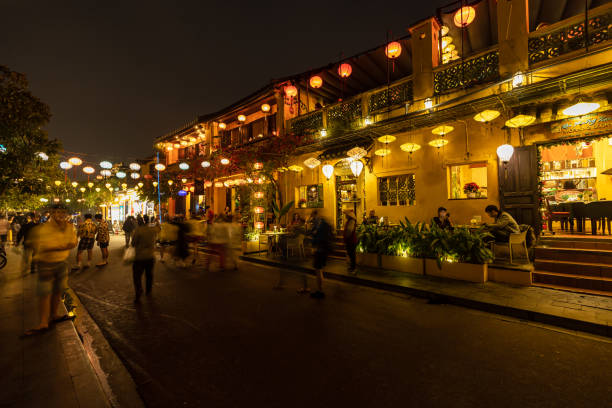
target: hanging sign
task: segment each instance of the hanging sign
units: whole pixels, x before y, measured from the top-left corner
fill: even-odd
[[[605,112],[595,113],[582,116],[565,119],[551,124],[551,134],[558,134],[562,137],[571,137],[596,135],[607,131],[612,130],[612,111],[607,111]]]

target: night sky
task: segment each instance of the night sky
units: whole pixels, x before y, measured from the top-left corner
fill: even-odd
[[[436,13],[436,7],[448,4],[450,0],[352,1],[185,1],[43,1],[3,0],[0,15],[0,63],[27,75],[33,92],[51,106],[53,116],[48,129],[51,137],[60,139],[67,151],[88,154],[81,157],[91,160],[108,159],[115,161],[142,158],[152,153],[152,139],[202,114],[218,110],[268,83],[270,79],[297,73],[338,60],[341,52],[349,56],[385,42],[387,30],[397,36],[404,35],[409,24]]]

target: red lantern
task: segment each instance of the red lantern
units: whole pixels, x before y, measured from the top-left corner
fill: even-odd
[[[259,206],[254,208],[254,212],[257,214],[262,214],[264,212],[264,208]]]
[[[385,48],[385,53],[388,58],[393,59],[399,57],[402,51],[401,43],[394,41],[388,44]]]
[[[290,97],[294,97],[297,96],[298,91],[296,87],[292,85],[290,85],[284,88],[284,89],[286,96]]]
[[[476,13],[475,9],[471,6],[464,6],[459,9],[455,14],[453,19],[454,23],[457,27],[463,28],[469,25],[475,19]]]
[[[321,77],[317,75],[311,77],[309,82],[311,87],[316,89],[321,87],[323,83],[323,81]]]
[[[338,74],[343,78],[347,78],[351,75],[352,71],[352,69],[351,65],[347,63],[344,63],[340,65],[338,69]]]
[[[264,227],[264,223],[262,222],[255,222],[255,224],[254,225],[256,229],[263,229]]]

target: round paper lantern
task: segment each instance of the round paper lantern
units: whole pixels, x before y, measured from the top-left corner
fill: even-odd
[[[103,169],[111,169],[112,167],[112,163],[108,161],[104,161],[100,162],[100,167]]]
[[[386,135],[382,136],[377,139],[379,142],[387,144],[390,143],[394,142],[396,139],[396,137],[391,135]]]
[[[144,184],[141,182],[140,183],[139,181],[138,186],[142,188]]]
[[[442,125],[433,129],[432,132],[433,134],[443,136],[453,131],[454,129],[454,127],[447,125]]]
[[[204,187],[207,188],[208,188],[212,187],[213,183],[210,181],[205,181],[204,183]]]
[[[85,192],[86,190],[86,188],[85,187],[81,187],[79,190],[82,192]]]
[[[322,171],[327,180],[329,180],[332,176],[334,171],[334,167],[332,165],[328,164],[322,166]]]
[[[535,117],[536,116],[519,114],[520,115],[517,115],[505,122],[506,127],[517,128],[523,127],[529,125],[535,121]]]
[[[110,177],[112,174],[110,170],[106,169],[100,171],[100,175],[102,175],[104,177]]]
[[[106,188],[110,188],[111,186],[111,184],[110,183],[106,183],[105,186]]]
[[[449,27],[444,25],[442,25],[440,29],[440,36],[442,37],[447,35],[449,31]]]
[[[351,75],[352,71],[352,67],[351,65],[347,63],[344,63],[340,65],[338,69],[338,74],[343,78],[347,78]]]
[[[237,116],[238,121],[243,122],[247,121],[246,120],[246,116],[242,114],[241,114]]]
[[[260,199],[264,198],[264,192],[260,191],[258,191],[254,193],[254,197],[258,199]]]
[[[174,142],[173,147],[178,149],[179,147],[180,149],[181,145],[180,143],[175,143]]]
[[[77,187],[78,185],[79,184],[75,181],[71,183],[72,187]]]
[[[293,97],[297,96],[298,91],[296,87],[292,85],[291,85],[284,87],[285,94],[289,97]]]
[[[259,206],[254,208],[254,212],[257,214],[262,214],[264,212],[264,208]]]
[[[476,10],[471,6],[463,6],[454,14],[454,18],[453,20],[454,24],[458,27],[463,28],[467,26],[472,23],[476,16]]]
[[[357,177],[361,174],[362,171],[364,166],[362,162],[360,161],[352,161],[350,165],[351,170],[354,176]]]
[[[168,180],[168,185],[171,185],[169,186],[173,185],[174,181],[173,183],[173,180]]]
[[[46,153],[42,152],[38,152],[34,154],[41,159],[41,160],[46,161],[49,159],[48,155]]]
[[[57,180],[55,180],[54,183],[56,186],[60,186],[61,185],[61,181]]]
[[[140,164],[134,162],[129,164],[129,168],[134,171],[139,171],[141,168]]]
[[[263,229],[264,227],[264,223],[262,222],[255,222],[255,224],[254,225],[256,229]]]
[[[184,140],[183,140],[181,141],[180,142],[180,146],[187,146],[188,144],[188,142]]]
[[[571,106],[566,108],[562,111],[564,115],[569,116],[580,116],[588,114],[596,110],[600,107],[600,104],[596,102],[588,102],[580,101]]]
[[[95,169],[94,168],[90,166],[87,166],[83,168],[83,171],[84,173],[89,175],[94,173],[95,171]]]
[[[230,163],[229,159],[225,158],[221,158],[220,161],[221,164],[224,165],[228,165]]]
[[[118,171],[116,174],[117,177],[121,179],[125,178],[126,177],[126,173],[122,171]]]
[[[187,181],[187,178],[182,178],[181,181],[183,184],[187,183],[188,179]]]
[[[222,182],[218,181],[214,183],[214,186],[218,188],[224,187],[224,184]]]
[[[404,143],[406,144],[402,144],[400,147],[401,150],[407,152],[412,153],[420,149],[422,147],[418,144],[414,143]]]
[[[59,166],[61,166],[59,167],[65,170],[69,170],[68,169],[72,168],[72,164],[66,161],[62,161],[64,162],[60,162]]]
[[[80,158],[76,157],[72,157],[68,159],[68,161],[71,165],[76,166],[80,166],[82,164],[82,160]]]
[[[393,59],[399,57],[402,51],[401,43],[394,41],[388,44],[385,48],[385,53],[388,58]]]
[[[261,105],[261,110],[264,112],[269,112],[271,109],[270,105],[266,103],[265,103]]]
[[[483,122],[488,122],[497,118],[500,114],[500,112],[496,110],[485,110],[475,115],[474,118],[476,121]]]
[[[503,144],[498,147],[496,152],[499,158],[502,162],[508,162],[512,156],[514,151],[514,149],[512,145],[508,144]]]
[[[131,173],[130,176],[132,179],[138,179],[140,178],[140,174],[138,173]]]
[[[449,143],[448,140],[444,139],[434,139],[428,143],[430,146],[438,148],[442,147]]]
[[[375,151],[375,155],[379,156],[384,157],[390,154],[391,152],[391,150],[389,149],[379,149]]]
[[[157,187],[158,186],[158,182],[156,181],[155,181],[152,183],[154,187]]]
[[[166,167],[165,166],[164,164],[160,163],[159,163],[155,165],[155,170],[160,171],[164,171]]]
[[[179,164],[179,168],[184,171],[189,169],[189,167],[190,167],[188,163],[184,162],[183,162]]]
[[[211,166],[209,165],[211,165],[209,161],[204,160],[204,161],[201,162],[201,166],[204,168],[207,168]]]
[[[226,125],[227,126],[224,122],[220,122],[218,125],[219,129],[226,129]]]
[[[311,169],[313,169],[320,165],[321,163],[319,160],[313,157],[306,159],[304,162],[305,165]]]
[[[321,87],[323,83],[323,81],[321,77],[317,75],[315,75],[310,78],[309,83],[311,88],[317,89]]]
[[[95,190],[96,192],[100,192],[101,190],[101,188],[100,187],[96,187]]]
[[[94,183],[92,182],[88,182],[87,185],[90,189],[91,188],[94,186]]]

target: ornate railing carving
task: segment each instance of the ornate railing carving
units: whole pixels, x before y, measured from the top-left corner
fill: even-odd
[[[578,50],[586,47],[585,41],[586,37],[584,20],[579,22],[565,26],[553,31],[529,38],[528,43],[529,63],[532,64],[559,56],[572,51]],[[608,29],[612,20],[610,12],[589,18],[588,23],[588,44],[589,46],[603,42],[609,39]]]
[[[479,84],[494,81],[499,78],[499,58],[498,51],[493,51],[488,53],[465,61],[434,73],[434,94],[441,94],[461,88],[467,88]]]
[[[322,110],[320,110],[304,115],[302,115],[291,120],[290,126],[291,130],[294,134],[301,135],[307,135],[315,133],[320,130],[323,126],[323,114]]]
[[[362,114],[361,101],[360,97],[349,101],[340,103],[336,105],[329,107],[327,111],[327,120],[328,128],[349,128],[353,127],[356,121],[361,118]]]
[[[371,94],[368,101],[369,107],[369,112],[374,112],[382,109],[412,101],[413,97],[413,92],[412,81],[408,81]]]

